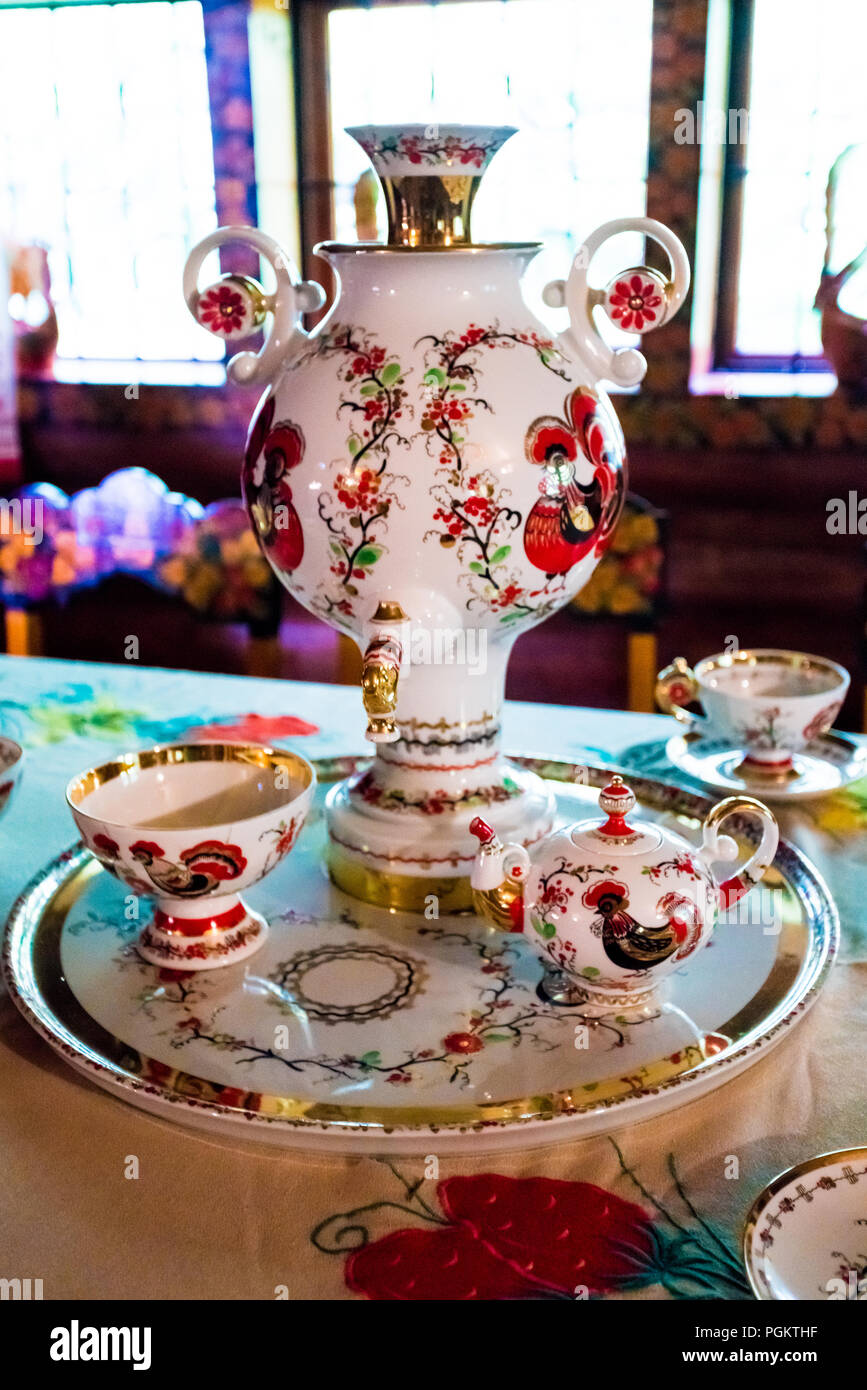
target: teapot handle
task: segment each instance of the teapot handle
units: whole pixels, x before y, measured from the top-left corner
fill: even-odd
[[[690,269],[686,252],[679,238],[661,222],[644,217],[614,219],[598,227],[587,239],[576,255],[567,280],[551,281],[542,294],[548,307],[567,307],[571,326],[563,336],[566,347],[577,353],[594,371],[597,377],[625,387],[637,386],[644,377],[647,367],[646,359],[635,347],[612,349],[597,331],[592,310],[600,305],[612,322],[628,331],[644,333],[658,329],[677,312],[689,289]],[[658,242],[667,253],[670,265],[669,279],[644,265],[625,270],[603,289],[591,288],[587,282],[590,263],[602,244],[614,235],[629,231],[638,231]]]
[[[720,833],[721,824],[733,815],[755,815],[761,821],[762,833],[758,845],[735,875],[717,884],[721,908],[726,908],[750,891],[761,879],[773,861],[779,841],[779,828],[774,814],[764,803],[752,797],[738,795],[726,798],[713,807],[704,821],[701,855],[708,861],[733,861],[738,853],[736,842],[730,836]]]
[[[317,282],[302,280],[294,262],[271,237],[256,228],[243,226],[226,226],[213,231],[195,246],[188,257],[183,274],[184,298],[193,317],[215,335],[228,341],[247,337],[261,326],[269,313],[272,317],[271,327],[259,352],[245,351],[234,356],[228,363],[227,374],[237,384],[260,384],[272,382],[279,370],[298,354],[309,341],[301,322],[303,313],[317,311],[325,303],[325,292]],[[230,242],[236,242],[251,247],[265,257],[274,269],[277,285],[273,294],[268,294],[257,280],[241,275],[225,275],[201,292],[198,287],[198,274],[205,257],[214,249]]]

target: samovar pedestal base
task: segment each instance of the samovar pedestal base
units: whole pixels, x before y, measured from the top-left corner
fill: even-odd
[[[502,838],[530,846],[552,829],[556,807],[554,798],[540,778],[502,761],[513,790],[508,800],[489,805],[475,804],[453,811],[419,814],[409,810],[387,810],[365,803],[357,794],[358,782],[354,777],[332,788],[326,800],[326,817],[329,831],[328,866],[333,883],[352,896],[388,909],[426,913],[430,918],[473,909],[470,876],[476,842],[469,832],[470,821],[477,815],[492,817]]]

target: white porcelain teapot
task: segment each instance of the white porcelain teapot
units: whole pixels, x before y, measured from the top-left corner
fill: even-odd
[[[223,228],[205,238],[190,255],[183,282],[188,306],[201,324],[228,340],[242,339],[271,320],[260,352],[243,351],[228,364],[232,380],[267,387],[252,422],[243,470],[243,493],[264,553],[293,597],[359,643],[363,656],[362,691],[376,757],[370,770],[335,789],[328,803],[331,875],[349,892],[391,906],[422,908],[433,893],[444,910],[468,907],[474,843],[468,829],[471,817],[495,805],[504,831],[529,843],[551,828],[554,804],[538,778],[509,765],[500,752],[500,714],[508,655],[517,636],[568,602],[587,580],[611,539],[626,488],[624,439],[600,380],[633,387],[643,378],[646,362],[636,347],[612,349],[599,333],[594,311],[634,333],[655,330],[671,318],[689,289],[689,265],[679,238],[658,222],[640,216],[608,222],[588,236],[566,280],[548,285],[545,302],[568,308],[570,328],[557,336],[528,310],[521,293],[522,274],[540,248],[537,243],[479,244],[471,236],[471,209],[482,174],[512,128],[381,126],[349,131],[368,153],[384,186],[389,216],[388,244],[323,244],[316,251],[334,270],[340,291],[328,314],[309,335],[301,317],[323,303],[321,287],[305,281],[273,240],[255,228]],[[588,286],[588,267],[603,242],[623,231],[641,232],[663,245],[671,264],[668,277],[642,266],[626,270],[603,290]],[[270,262],[277,280],[273,294],[244,276],[230,275],[200,291],[197,278],[205,255],[228,242],[245,242]]]
[[[709,940],[719,912],[746,894],[761,878],[774,858],[779,838],[775,816],[763,803],[747,796],[732,796],[718,803],[705,818],[701,848],[695,848],[675,832],[657,824],[626,820],[637,798],[617,774],[598,796],[604,819],[589,819],[550,834],[529,852],[520,844],[504,845],[485,821],[477,817],[469,827],[480,842],[471,878],[475,909],[488,921],[503,930],[522,931],[547,964],[543,992],[558,1002],[581,1002],[604,1013],[613,1007],[638,1007],[648,1002],[659,983]],[[719,831],[724,820],[745,815],[760,820],[760,841],[738,871],[720,879],[711,866],[737,858],[737,842]]]

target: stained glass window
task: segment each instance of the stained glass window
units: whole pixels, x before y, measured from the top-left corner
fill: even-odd
[[[0,9],[0,235],[20,244],[46,245],[59,327],[56,373],[60,378],[100,380],[220,381],[222,344],[202,333],[185,309],[179,276],[189,247],[217,225],[214,172],[202,6],[195,1]]]

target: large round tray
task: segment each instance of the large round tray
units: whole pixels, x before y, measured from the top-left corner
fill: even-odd
[[[764,882],[779,904],[778,931],[742,920],[721,921],[710,946],[671,978],[657,1016],[584,1020],[580,1008],[551,1005],[537,995],[542,965],[520,936],[495,933],[470,915],[439,917],[392,913],[350,899],[329,883],[322,865],[325,836],[320,796],[294,851],[249,897],[272,921],[269,939],[258,955],[233,967],[192,975],[158,970],[140,960],[133,945],[142,922],[128,919],[132,898],[82,847],[57,857],[27,888],[10,914],[3,965],[11,995],[31,1024],[69,1063],[111,1093],[149,1112],[197,1128],[313,1151],[386,1154],[484,1152],[572,1140],[650,1117],[695,1098],[738,1075],[781,1041],[814,1001],[826,977],[838,937],[837,913],[826,886],[804,856],[784,841]],[[692,839],[712,802],[652,778],[629,777],[647,817],[667,822]],[[553,782],[564,822],[587,815],[607,772],[521,757],[515,760]],[[344,758],[317,764],[321,784],[348,774],[364,761]]]

